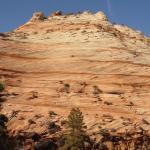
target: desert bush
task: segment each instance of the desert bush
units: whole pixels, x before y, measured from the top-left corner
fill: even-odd
[[[0,92],[3,92],[5,88],[4,85],[5,84],[0,83]]]
[[[2,93],[0,96],[0,103],[6,101],[6,97],[2,96],[4,95]],[[5,89],[4,84],[0,83],[0,92],[3,92]]]
[[[112,102],[104,101],[104,104],[109,105],[113,105],[113,103]]]
[[[134,131],[124,132],[126,133],[115,135],[110,133],[109,130],[105,129],[101,129],[100,132],[101,139],[100,143],[104,144],[108,149],[112,149],[116,150],[120,149],[131,150],[129,149],[138,150],[136,149],[143,150],[148,150],[150,147],[150,135],[147,133],[149,132],[142,129],[141,130],[141,131],[135,129]]]
[[[102,93],[102,92],[101,88],[100,90],[98,86],[93,86],[93,90],[94,88],[93,93],[94,95],[98,95],[98,94]]]
[[[50,120],[49,120],[47,124],[47,128],[49,132],[49,133],[53,134],[59,131],[60,131],[60,126],[58,125],[54,122]]]
[[[29,119],[28,122],[29,125],[34,124],[36,124],[35,121],[34,121],[31,119]]]
[[[64,86],[64,91],[67,93],[71,92],[70,91],[70,85],[67,83],[65,83]]]

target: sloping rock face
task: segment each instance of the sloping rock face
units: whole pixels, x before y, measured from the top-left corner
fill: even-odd
[[[7,37],[0,37],[0,73],[1,79],[6,85],[6,89],[9,94],[7,101],[2,104],[2,112],[11,118],[8,127],[16,131],[21,130],[41,132],[45,131],[49,111],[53,111],[58,114],[54,119],[58,122],[66,117],[72,107],[79,107],[83,112],[87,126],[88,133],[98,132],[100,128],[115,129],[118,133],[133,129],[135,126],[144,128],[146,130],[150,129],[148,122],[150,122],[150,44],[150,39],[146,37],[140,32],[132,29],[126,26],[116,25],[111,24],[103,12],[92,14],[87,12],[72,15],[51,15],[46,20],[42,13],[36,13],[29,22],[18,28],[12,32],[7,34]],[[34,120],[34,124],[27,120],[30,119]]]

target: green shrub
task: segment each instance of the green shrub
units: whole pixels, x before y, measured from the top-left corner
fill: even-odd
[[[70,86],[67,82],[65,85],[64,83],[64,91],[67,93],[71,92],[70,91]]]
[[[3,84],[1,82],[0,84],[0,92],[4,91],[5,88]]]
[[[100,90],[98,86],[93,86],[94,91],[93,92],[94,95],[98,95],[98,94],[102,93],[102,92],[101,88]]]

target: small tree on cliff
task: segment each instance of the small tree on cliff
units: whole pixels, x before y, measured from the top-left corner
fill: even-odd
[[[0,84],[0,93],[4,91],[5,89],[4,85],[1,83]],[[0,97],[0,103],[5,101],[6,99],[1,97],[3,96],[1,94]],[[0,108],[1,110],[1,106]]]
[[[67,128],[68,126],[68,131],[65,137],[65,145],[61,148],[59,149],[62,150],[80,150],[84,149],[84,138],[86,137],[85,133],[83,129],[84,129],[84,125],[83,118],[84,120],[82,113],[79,109],[80,108],[73,108],[70,113],[68,117]]]
[[[3,84],[1,82],[0,84],[0,92],[3,92],[5,88]]]

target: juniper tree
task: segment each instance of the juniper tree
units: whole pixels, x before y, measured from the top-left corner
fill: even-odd
[[[1,82],[0,84],[0,92],[3,92],[4,90],[4,86]]]
[[[68,117],[67,126],[68,131],[65,137],[65,145],[61,148],[59,149],[62,150],[80,150],[84,149],[84,139],[86,136],[86,135],[84,131],[84,121],[83,123],[84,118],[81,111],[80,112],[79,108],[73,108],[70,113]]]
[[[5,88],[3,84],[1,82],[0,84],[0,93],[4,91]],[[4,100],[6,99],[2,98],[2,95],[0,95],[0,96],[0,102],[6,101]]]

